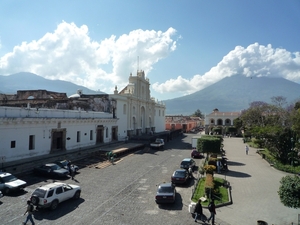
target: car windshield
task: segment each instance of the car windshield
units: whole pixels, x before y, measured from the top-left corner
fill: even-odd
[[[61,167],[55,164],[56,165],[52,165],[51,168],[53,170],[57,170],[61,169]]]
[[[11,175],[7,176],[6,176],[2,178],[5,184],[6,183],[11,182],[17,180],[17,178],[15,176]]]
[[[67,166],[67,162],[65,161],[59,161],[55,163],[61,167],[63,167]]]
[[[174,174],[174,176],[179,177],[184,177],[186,172],[184,171],[175,171]]]
[[[44,198],[45,194],[46,194],[46,190],[42,189],[36,189],[33,193],[32,195],[39,196],[37,197]]]
[[[191,163],[188,161],[183,161],[182,160],[181,165],[189,165]]]
[[[168,186],[162,186],[164,187],[159,187],[158,189],[158,193],[169,193],[173,192],[173,191],[172,187]]]

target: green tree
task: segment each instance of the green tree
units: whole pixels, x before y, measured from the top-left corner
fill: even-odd
[[[190,115],[194,117],[199,117],[203,119],[204,117],[204,116],[200,110],[198,109],[193,113],[195,114]]]
[[[238,130],[244,129],[243,128],[243,122],[239,116],[238,118],[234,119],[233,122],[234,127]]]
[[[286,176],[281,179],[278,194],[280,198],[280,201],[286,206],[292,208],[300,208],[300,177],[298,176],[292,176],[288,175],[290,176]]]

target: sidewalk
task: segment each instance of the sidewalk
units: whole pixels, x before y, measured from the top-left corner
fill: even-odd
[[[270,166],[260,155],[256,153],[256,149],[250,147],[248,155],[246,155],[245,146],[241,138],[224,138],[224,147],[228,161],[229,172],[221,174],[215,174],[229,181],[232,187],[231,191],[233,204],[218,208],[217,207],[216,224],[224,224],[218,221],[224,221],[229,224],[234,225],[254,225],[259,220],[265,221],[270,225],[285,225],[298,224],[298,213],[300,213],[299,209],[294,209],[286,207],[281,203],[277,192],[279,189],[280,181],[282,177],[289,174],[277,170]]]

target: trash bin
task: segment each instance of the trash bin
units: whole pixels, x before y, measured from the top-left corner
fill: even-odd
[[[265,159],[265,155],[266,154],[262,153],[262,158]]]

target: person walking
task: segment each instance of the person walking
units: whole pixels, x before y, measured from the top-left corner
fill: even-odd
[[[246,155],[248,155],[249,148],[247,144],[245,147]]]
[[[29,220],[30,220],[32,225],[33,225],[35,224],[32,217],[34,209],[34,207],[30,200],[28,200],[27,203],[27,208],[24,214],[24,216],[27,212],[27,216],[25,222],[22,223],[25,225],[26,225],[28,221]]]
[[[199,199],[195,207],[194,213],[195,215],[195,221],[196,223],[198,218],[204,222],[204,220],[202,220],[203,214],[203,209],[201,203],[202,202],[201,199]]]
[[[74,180],[75,172],[75,170],[71,163],[71,161],[68,161],[67,165],[69,173],[70,177],[71,175],[72,180]]]
[[[212,220],[212,225],[214,225],[215,221],[215,216],[216,214],[214,201],[213,199],[210,204],[209,203],[208,207],[210,214],[210,216],[207,221],[208,221],[209,224],[210,220]]]

